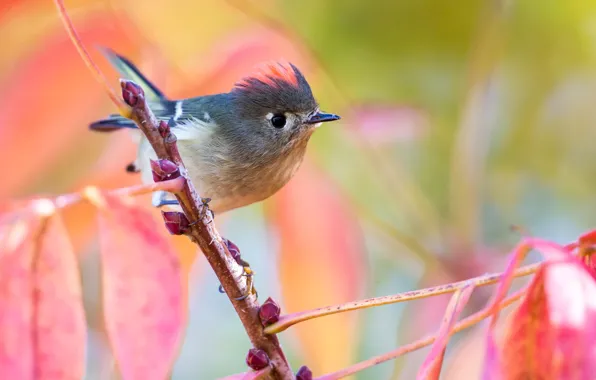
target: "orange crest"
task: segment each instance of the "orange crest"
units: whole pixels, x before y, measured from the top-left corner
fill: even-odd
[[[281,61],[279,62],[268,62],[257,67],[257,70],[249,76],[243,78],[234,85],[237,87],[250,87],[251,85],[250,81],[254,79],[271,86],[277,86],[277,82],[281,81],[297,87],[299,86],[297,73],[293,65],[286,61]]]

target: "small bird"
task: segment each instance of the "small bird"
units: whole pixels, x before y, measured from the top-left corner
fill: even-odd
[[[321,112],[308,83],[303,75],[293,64],[286,62],[272,62],[263,65],[252,74],[238,81],[229,92],[171,101],[127,59],[107,49],[103,52],[123,77],[135,81],[144,89],[149,106],[159,120],[174,122],[171,130],[177,137],[179,151],[192,182],[202,197],[211,199],[209,206],[214,213],[221,213],[267,199],[282,188],[295,174],[303,160],[307,144],[312,134],[322,123],[341,119],[338,115]],[[153,181],[149,158],[156,159],[156,155],[146,138],[141,136],[136,160],[126,170],[140,172],[144,184]],[[134,122],[119,115],[112,115],[89,125],[92,130],[107,132],[123,128],[137,128]],[[175,203],[174,198],[162,192],[156,192],[152,204],[157,207]]]

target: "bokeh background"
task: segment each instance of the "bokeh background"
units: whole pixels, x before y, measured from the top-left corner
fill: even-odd
[[[118,79],[95,47],[107,46],[134,60],[171,98],[225,91],[262,60],[286,58],[301,66],[324,110],[341,114],[343,121],[324,126],[313,136],[304,165],[293,182],[271,200],[217,217],[221,232],[239,245],[257,273],[257,285],[261,298],[274,297],[290,312],[458,280],[502,269],[506,254],[519,238],[519,230],[565,243],[596,224],[596,150],[596,2],[581,0],[474,1],[410,0],[306,0],[298,1],[252,0],[66,0],[66,5],[85,45],[115,87]],[[68,40],[50,0],[1,0],[0,5],[0,161],[2,165],[0,200],[72,192],[88,185],[116,188],[138,183],[139,177],[125,173],[124,167],[134,158],[134,145],[126,132],[103,134],[89,132],[86,124],[115,110]],[[305,363],[319,375],[392,349],[437,329],[448,298],[439,298],[389,306],[303,323],[280,335],[294,369]],[[217,282],[204,260],[184,238],[174,239],[190,277],[190,322],[182,351],[174,370],[173,379],[212,379],[245,370],[244,357],[250,344],[227,299],[217,292]],[[80,255],[90,333],[87,379],[108,379],[112,365],[102,328],[95,219],[90,207],[81,204],[64,211],[76,250]],[[445,363],[445,379],[477,378],[483,350],[482,327],[455,337]],[[361,379],[412,379],[427,350],[380,365],[355,377]],[[469,310],[478,309],[490,295],[490,289],[477,291]]]

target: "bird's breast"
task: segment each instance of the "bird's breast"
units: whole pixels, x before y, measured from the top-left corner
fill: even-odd
[[[299,168],[304,156],[306,142],[278,154],[272,154],[254,153],[251,158],[251,153],[244,151],[240,154],[235,154],[224,148],[211,146],[199,151],[183,141],[179,141],[179,150],[188,170],[189,176],[202,197],[211,198],[210,206],[214,212],[219,213],[261,201],[271,196],[284,186],[293,176]]]

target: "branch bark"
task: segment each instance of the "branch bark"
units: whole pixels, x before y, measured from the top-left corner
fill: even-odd
[[[142,88],[132,81],[122,80],[121,83],[123,99],[132,109],[127,116],[134,121],[148,140],[159,158],[171,161],[178,165],[181,176],[186,180],[181,190],[173,193],[179,202],[184,213],[191,223],[186,233],[200,248],[213,269],[242,323],[253,346],[266,352],[268,356],[272,367],[269,378],[274,379],[294,379],[294,375],[287,361],[276,336],[265,334],[259,316],[260,305],[253,294],[242,300],[237,300],[249,291],[246,277],[242,276],[243,268],[234,260],[222,238],[214,226],[212,215],[199,195],[188,177],[186,169],[177,148],[175,135],[171,133],[166,123],[158,121],[148,106]]]

